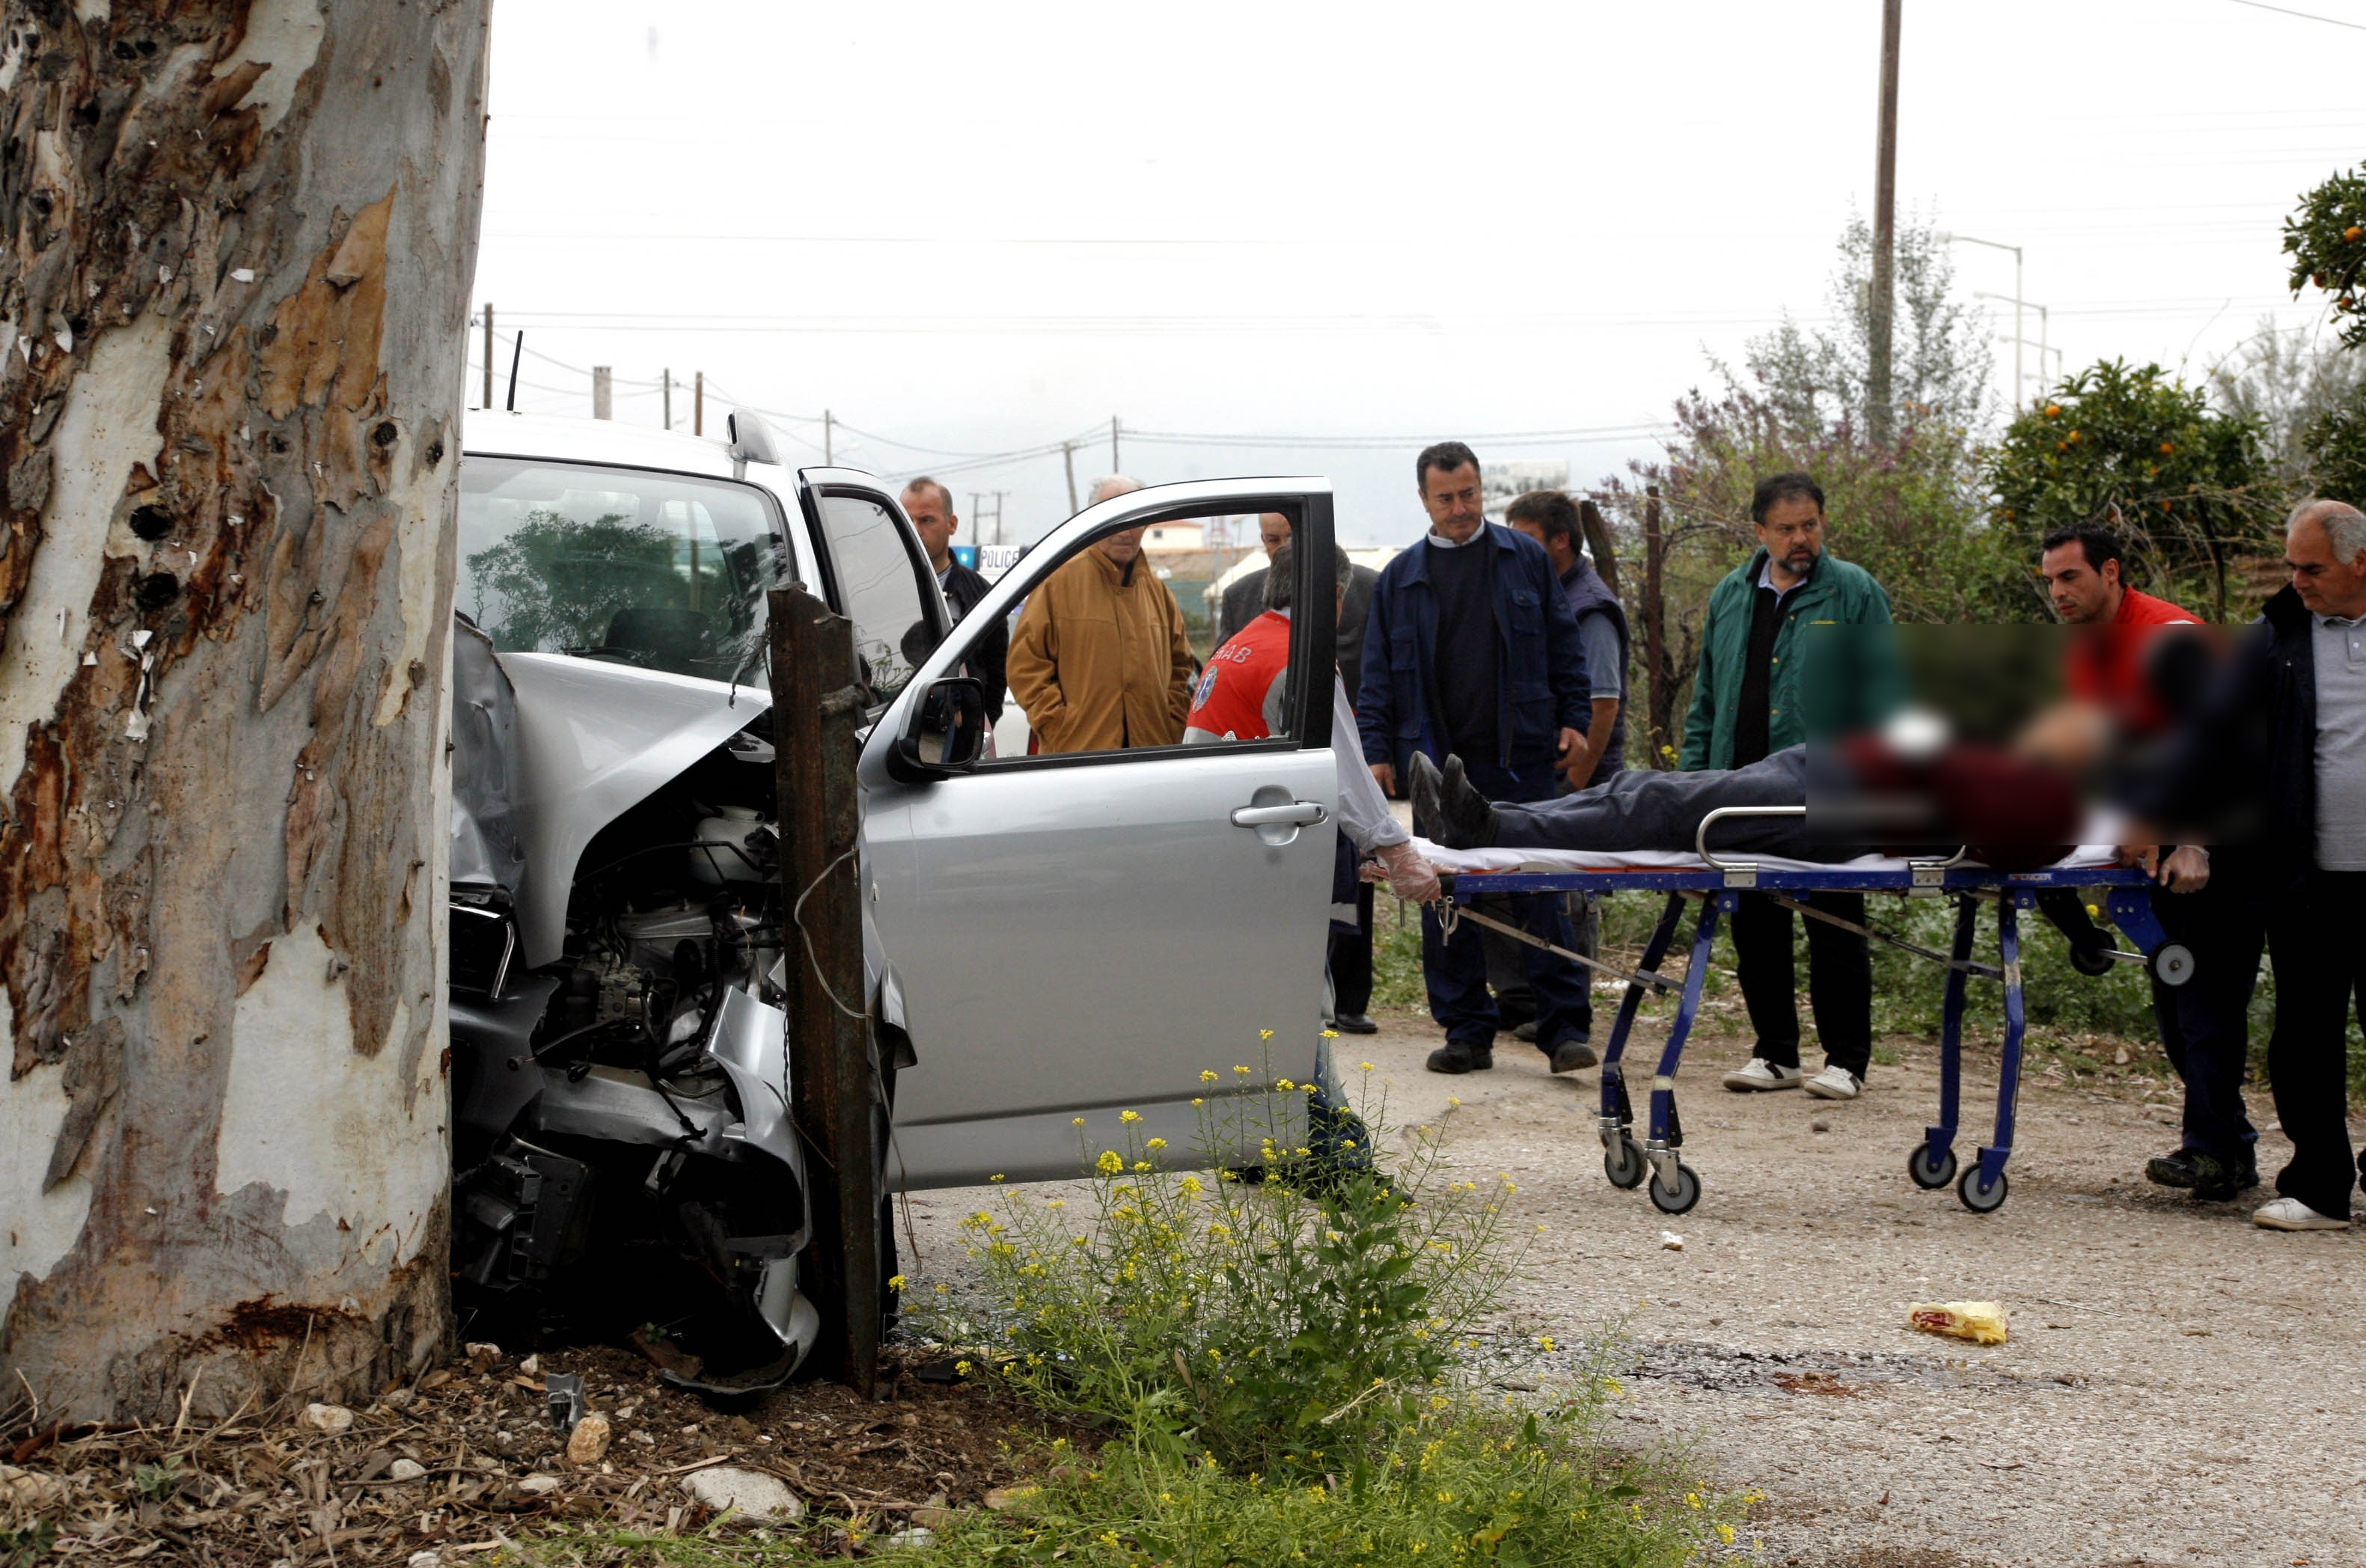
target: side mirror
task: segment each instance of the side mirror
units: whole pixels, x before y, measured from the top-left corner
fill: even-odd
[[[931,685],[914,706],[912,722],[893,750],[894,771],[907,781],[943,778],[969,771],[984,751],[987,727],[983,685],[977,678],[964,676],[941,678]]]

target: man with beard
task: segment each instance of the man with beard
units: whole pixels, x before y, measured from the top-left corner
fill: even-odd
[[[1841,634],[1841,627],[1888,625],[1887,595],[1867,572],[1831,554],[1825,545],[1824,492],[1809,475],[1794,472],[1767,476],[1756,485],[1751,513],[1762,546],[1713,589],[1701,638],[1701,653],[1680,763],[1683,769],[1742,769],[1807,741],[1811,702],[1834,731],[1867,729],[1881,722],[1898,698],[1892,667],[1853,660],[1864,640]],[[1850,1100],[1861,1092],[1871,1053],[1871,965],[1866,937],[1820,920],[1808,922],[1809,997],[1828,1065],[1811,1080],[1800,1069],[1791,911],[1760,894],[1744,894],[1730,924],[1739,977],[1757,1040],[1751,1063],[1723,1079],[1727,1089],[1743,1092],[1803,1087],[1821,1099]],[[1805,902],[1861,926],[1865,917],[1863,893],[1818,892]]]

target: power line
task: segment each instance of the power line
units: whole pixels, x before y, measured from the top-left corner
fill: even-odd
[[[2277,6],[2265,4],[2260,0],[2232,0],[2236,4],[2304,19],[2307,19],[2355,30],[2366,31],[2366,25],[2309,13],[2302,12]]]

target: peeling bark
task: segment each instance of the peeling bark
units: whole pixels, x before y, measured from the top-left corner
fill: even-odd
[[[199,1372],[194,1411],[225,1413],[251,1392],[355,1395],[425,1361],[445,1332],[447,1164],[442,971],[445,681],[466,319],[476,254],[488,0],[0,1],[0,1378],[21,1373],[51,1410],[88,1420],[168,1417]]]

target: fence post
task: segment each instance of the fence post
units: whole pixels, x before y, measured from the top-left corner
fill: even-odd
[[[1664,551],[1659,488],[1656,485],[1647,487],[1644,514],[1645,574],[1642,608],[1649,709],[1648,733],[1653,767],[1666,767],[1664,753],[1673,722],[1673,682],[1665,663],[1665,629],[1662,577]]]
[[[817,1372],[873,1397],[882,1319],[878,1217],[880,1172],[873,1111],[880,1092],[871,1045],[861,929],[856,772],[865,695],[857,679],[851,622],[801,588],[784,588],[769,593],[788,1004],[786,1024],[792,1115],[815,1156],[807,1167],[815,1234],[804,1282],[823,1320],[814,1359]]]

